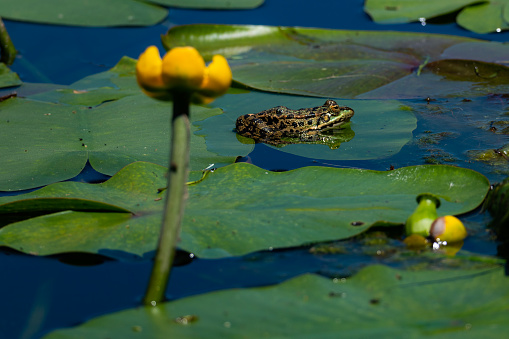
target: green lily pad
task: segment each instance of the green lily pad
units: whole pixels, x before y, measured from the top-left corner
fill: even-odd
[[[458,45],[476,43],[481,50],[496,45],[499,52],[508,55],[509,48],[508,44],[484,42],[478,40],[454,36],[397,32],[381,32],[334,30],[291,27],[226,25],[186,25],[173,27],[162,39],[167,49],[177,46],[193,45],[208,59],[214,54],[223,54],[229,58],[235,81],[251,88],[272,92],[331,98],[424,98],[428,96],[444,97],[444,87],[446,96],[456,96],[468,94],[480,95],[496,92],[505,92],[509,90],[509,78],[506,74],[498,76],[496,83],[488,79],[474,79],[468,78],[452,81],[436,67],[431,71],[427,68],[435,62],[448,60],[448,48],[454,48],[459,54]],[[463,48],[460,59],[475,60],[471,55],[479,56],[478,49]],[[508,69],[502,58],[488,61],[483,59],[478,60],[493,63],[493,67]]]
[[[483,33],[498,32],[509,29],[509,17],[508,13],[509,4],[509,0],[498,0],[496,1],[490,1],[467,7],[461,11],[457,17],[457,23],[464,28],[479,33]]]
[[[112,175],[131,162],[143,160],[154,162],[161,165],[167,165],[169,150],[169,127],[172,108],[171,104],[159,102],[140,94],[133,96],[129,96],[94,107],[48,103],[18,98],[9,99],[0,103],[0,156],[2,163],[0,170],[0,190],[10,191],[36,187],[71,178],[79,174],[89,160],[94,169],[105,174]],[[191,170],[200,170],[212,163],[233,163],[236,157],[221,157],[206,150],[205,139],[192,133],[191,142]],[[221,110],[192,106],[191,121],[193,123],[221,113]],[[199,131],[195,125],[190,125],[193,133]]]
[[[124,56],[111,70],[86,77],[70,85],[59,88],[45,86],[31,95],[29,86],[20,89],[26,98],[10,99],[0,103],[0,156],[4,164],[0,169],[0,190],[18,190],[36,187],[78,176],[88,160],[95,170],[105,174],[112,175],[129,163],[136,161],[148,161],[167,166],[169,149],[169,127],[172,110],[172,103],[159,102],[143,95],[136,82],[135,71],[136,60]],[[196,123],[200,121],[222,113],[221,109],[211,109],[193,105],[191,112],[191,170],[200,171],[212,164],[218,166],[234,162],[237,156],[248,153],[220,155],[209,151]]]
[[[246,163],[237,163],[216,170],[199,183],[188,187],[189,193],[179,247],[202,258],[215,258],[243,255],[250,252],[275,248],[292,247],[309,243],[349,238],[366,230],[374,225],[387,226],[401,225],[415,208],[417,195],[426,191],[439,196],[442,202],[438,215],[450,215],[464,213],[477,207],[483,200],[489,188],[489,180],[475,171],[449,166],[419,166],[402,168],[391,171],[376,171],[319,167],[308,167],[286,172],[270,172]],[[17,196],[0,198],[0,213],[26,219],[31,214],[51,213],[13,223],[0,229],[0,244],[24,252],[41,255],[75,251],[99,253],[116,257],[118,251],[139,256],[155,250],[159,233],[164,193],[159,190],[166,185],[165,167],[143,162],[136,162],[126,167],[105,183],[97,184],[66,182],[53,184],[34,192]]]
[[[0,88],[10,87],[14,86],[18,86],[22,83],[18,75],[10,70],[4,63],[0,63]]]
[[[229,0],[188,0],[184,2],[180,0],[148,0],[154,3],[172,7],[192,8],[199,9],[218,9],[216,10],[225,9],[252,9],[261,6],[265,0],[237,0],[233,1]]]
[[[164,337],[173,336],[181,338],[272,338],[309,337],[330,338],[339,336],[349,338],[419,338],[423,337],[446,338],[503,337],[509,329],[506,321],[509,281],[500,267],[487,270],[430,271],[408,272],[377,265],[367,267],[351,278],[334,280],[311,274],[302,275],[275,286],[244,289],[235,289],[209,293],[160,304],[154,307],[138,307],[93,319],[75,328],[56,330],[43,338],[48,339],[79,338],[100,338],[105,332],[112,338]]]
[[[403,23],[415,21],[425,22],[425,20],[461,10],[457,18],[457,23],[466,29],[479,33],[486,33],[509,29],[509,1],[505,0],[495,1],[461,0],[452,0],[448,1],[434,0],[427,1],[411,0],[366,0],[364,10],[371,16],[373,20],[379,23]]]
[[[350,127],[354,134],[352,139],[343,143],[336,149],[332,149],[327,145],[308,143],[290,144],[283,147],[269,146],[284,152],[310,158],[332,160],[362,160],[388,157],[398,153],[403,146],[412,139],[412,132],[416,127],[417,120],[412,112],[404,109],[400,102],[391,100],[346,100],[336,99],[341,106],[347,106],[353,108],[355,112]],[[222,108],[225,113],[198,123],[201,129],[200,133],[206,136],[208,150],[224,155],[242,154],[253,148],[252,139],[242,140],[248,144],[239,143],[239,137],[234,130],[237,117],[249,113],[257,113],[263,110],[278,106],[286,106],[292,109],[321,106],[325,100],[316,98],[267,94],[255,91],[247,94],[229,94],[217,99],[211,106]]]
[[[432,18],[457,11],[469,5],[480,2],[476,0],[452,0],[448,1],[430,0],[425,2],[417,0],[393,0],[389,1],[371,0],[365,0],[364,10],[371,16],[373,20],[379,23],[405,23],[415,21],[424,20]]]
[[[79,80],[68,86],[62,86],[62,88],[58,88],[27,96],[30,99],[40,101],[73,105],[92,106],[96,106],[104,102],[109,101],[117,100],[127,96],[140,94],[140,89],[137,83],[135,69],[137,60],[127,57],[123,57],[113,68],[107,71],[91,75]]]
[[[7,19],[48,24],[83,26],[147,26],[154,25],[161,21],[167,16],[168,12],[166,9],[145,2],[132,0],[110,0],[106,1],[98,0],[77,1],[55,0],[47,0],[43,2],[36,0],[19,0],[15,1],[5,0],[0,0],[0,17]]]

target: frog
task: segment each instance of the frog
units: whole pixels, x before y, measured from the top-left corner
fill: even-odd
[[[303,108],[294,110],[284,106],[279,106],[256,113],[243,115],[237,118],[236,123],[236,130],[239,135],[252,139],[256,142],[261,142],[277,146],[283,146],[290,143],[304,143],[308,142],[313,143],[327,144],[331,149],[339,147],[340,142],[335,139],[334,134],[330,130],[349,123],[354,114],[354,109],[344,106],[339,106],[336,101],[328,99],[322,106],[310,108]],[[347,133],[346,141],[350,140],[354,134],[350,129],[351,133]],[[343,136],[341,140],[345,141]]]

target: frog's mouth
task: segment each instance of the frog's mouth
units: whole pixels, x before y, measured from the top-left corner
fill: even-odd
[[[346,120],[340,120],[332,122],[331,124],[325,125],[318,130],[322,131],[325,131],[333,129],[338,127],[343,126],[350,123],[350,118]]]

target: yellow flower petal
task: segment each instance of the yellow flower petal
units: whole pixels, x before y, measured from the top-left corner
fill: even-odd
[[[155,46],[149,46],[140,56],[136,65],[136,70],[137,82],[145,94],[151,97],[162,100],[171,100],[171,93],[168,92],[162,78],[162,60],[160,56],[158,48]]]
[[[193,102],[202,103],[208,103],[212,102],[214,98],[223,94],[227,91],[231,83],[232,74],[227,62],[223,56],[218,55],[214,56],[211,64],[207,68],[203,59],[196,49],[192,47],[176,47],[172,49],[161,59],[158,49],[154,46],[150,46],[146,50],[140,57],[137,64],[137,79],[140,86],[147,95],[157,99],[166,100],[171,100],[176,92],[186,92],[192,95]]]
[[[202,57],[194,47],[175,47],[168,52],[164,57],[162,61],[162,77],[165,85],[169,88],[190,91],[198,90],[203,81],[205,70],[205,63]]]
[[[219,55],[214,55],[212,61],[206,69],[204,78],[202,83],[200,87],[200,93],[204,96],[213,98],[222,95],[227,91],[231,84],[232,77],[232,73],[227,61],[223,56]]]
[[[149,46],[140,56],[136,65],[136,70],[137,80],[139,84],[142,88],[160,88],[164,87],[162,76],[162,60],[159,53],[157,46]]]
[[[430,235],[435,239],[444,242],[456,242],[461,241],[467,236],[467,232],[462,222],[458,218],[448,215],[450,216],[446,216],[438,218],[432,223],[430,231]]]

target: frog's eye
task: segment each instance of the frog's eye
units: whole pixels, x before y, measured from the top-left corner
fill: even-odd
[[[332,104],[329,106],[330,110],[334,112],[338,112],[340,109],[339,105],[335,103],[333,104]]]

